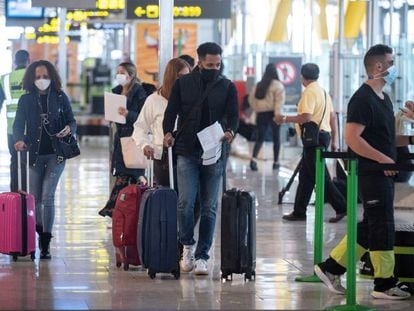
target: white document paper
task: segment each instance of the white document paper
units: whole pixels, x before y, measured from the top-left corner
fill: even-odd
[[[203,161],[202,164],[206,166],[214,164],[220,159],[222,152],[222,146],[220,145],[218,146],[216,146],[216,148],[211,149],[203,153],[202,157]]]
[[[216,163],[221,156],[222,143],[222,139],[224,135],[223,129],[220,124],[216,121],[215,123],[211,125],[199,132],[197,134],[199,140],[204,152],[202,156],[203,161],[203,165],[210,165]]]
[[[105,92],[104,95],[104,102],[105,120],[112,121],[117,123],[124,124],[126,123],[126,118],[123,116],[119,114],[118,110],[121,106],[122,107],[126,109],[126,100],[127,100],[126,96],[122,95],[114,94],[109,92]]]

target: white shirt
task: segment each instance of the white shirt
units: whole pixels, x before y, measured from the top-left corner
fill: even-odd
[[[147,97],[145,102],[136,122],[134,124],[134,131],[132,136],[138,147],[142,150],[148,145],[154,148],[154,158],[160,160],[162,155],[164,134],[162,125],[166,108],[168,103],[167,99],[156,92]],[[150,134],[152,137],[152,142],[151,139]]]

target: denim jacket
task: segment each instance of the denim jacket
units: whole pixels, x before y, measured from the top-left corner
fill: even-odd
[[[40,96],[38,92],[23,94],[19,100],[15,120],[13,127],[13,134],[15,142],[20,141],[24,141],[28,147],[30,155],[30,165],[35,165],[38,155],[40,144],[42,137],[42,117],[41,119],[42,110],[40,100]],[[72,135],[76,135],[76,124],[68,97],[63,91],[50,89],[48,96],[48,109],[49,133],[55,134],[61,131],[66,125],[70,126]],[[63,160],[62,154],[58,143],[58,139],[53,135],[52,140],[53,149],[57,156],[58,160]]]

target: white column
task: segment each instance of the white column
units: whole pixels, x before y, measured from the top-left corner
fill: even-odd
[[[67,69],[66,65],[67,61],[67,50],[65,41],[66,33],[65,27],[66,21],[66,17],[67,9],[65,8],[60,8],[59,11],[59,50],[58,66],[59,74],[61,78],[62,82],[62,89],[64,90],[66,89],[67,77],[66,79],[67,73]]]
[[[160,7],[159,16],[159,45],[158,49],[159,63],[159,83],[162,84],[164,72],[167,63],[173,56],[173,27],[174,23],[173,16],[174,0],[159,0],[159,9]]]

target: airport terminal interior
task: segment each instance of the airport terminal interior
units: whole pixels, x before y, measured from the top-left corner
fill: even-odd
[[[50,248],[51,260],[41,260],[38,248],[34,262],[27,256],[14,261],[11,256],[0,254],[0,310],[171,310],[175,309],[198,310],[224,309],[235,310],[321,310],[339,306],[345,310],[356,310],[357,306],[350,297],[331,293],[321,282],[300,282],[296,278],[313,275],[315,247],[315,193],[308,207],[306,221],[284,221],[281,216],[292,211],[298,180],[297,175],[280,204],[280,191],[289,183],[301,157],[302,145],[291,124],[283,124],[280,133],[281,147],[279,159],[280,167],[273,170],[272,143],[268,138],[258,156],[258,171],[251,170],[250,163],[254,142],[237,133],[232,145],[227,167],[227,187],[254,192],[256,197],[256,266],[254,279],[246,280],[242,274],[234,274],[231,281],[221,279],[221,204],[219,199],[218,214],[208,268],[208,275],[203,276],[182,272],[178,280],[170,274],[159,273],[152,280],[142,266],[130,266],[128,271],[116,266],[111,219],[98,214],[108,200],[114,178],[110,175],[110,158],[113,141],[114,125],[104,119],[103,94],[114,86],[117,64],[127,59],[137,64],[140,80],[159,86],[158,47],[167,44],[159,40],[173,40],[173,57],[186,53],[195,57],[197,45],[206,41],[215,41],[223,47],[224,74],[235,83],[239,93],[239,107],[243,108],[243,97],[260,78],[266,65],[273,62],[280,71],[287,95],[284,113],[293,116],[302,90],[300,83],[300,66],[307,62],[317,62],[321,71],[319,82],[331,94],[342,132],[346,119],[346,107],[351,95],[366,78],[363,68],[362,58],[369,45],[383,43],[393,46],[399,77],[393,87],[385,90],[390,94],[396,114],[406,100],[414,100],[414,24],[414,1],[403,0],[371,1],[311,0],[248,0],[164,1],[175,5],[174,38],[164,37],[158,31],[159,10],[158,1],[121,0],[111,1],[78,1],[94,6],[89,8],[67,5],[69,0],[0,0],[0,31],[6,35],[0,38],[0,76],[11,71],[14,52],[22,48],[29,50],[32,61],[44,58],[56,64],[64,81],[78,125],[80,156],[67,160],[55,196],[56,212]],[[371,298],[373,280],[359,273],[358,261],[354,302],[368,310],[414,310],[414,298],[398,301]],[[395,206],[395,224],[414,226],[414,178],[408,173],[403,181],[396,183]],[[329,204],[324,205],[322,254],[325,259],[347,232],[347,216],[335,224],[327,220],[336,214]],[[0,193],[10,191],[10,156],[7,144],[6,110],[3,104],[0,116]],[[397,127],[400,134],[413,135],[413,122],[404,118]],[[335,160],[327,160],[328,168],[332,177],[336,177]],[[243,111],[242,120],[254,127],[254,118]],[[17,7],[21,1],[22,11],[7,11],[13,5]],[[59,68],[59,58],[64,58],[67,64],[64,69]],[[358,204],[358,219],[362,219],[362,205]],[[346,149],[341,131],[340,147]],[[55,18],[66,17],[66,25]],[[32,4],[40,7],[27,10]],[[347,284],[345,274],[341,283]],[[41,8],[42,2],[50,6]]]

